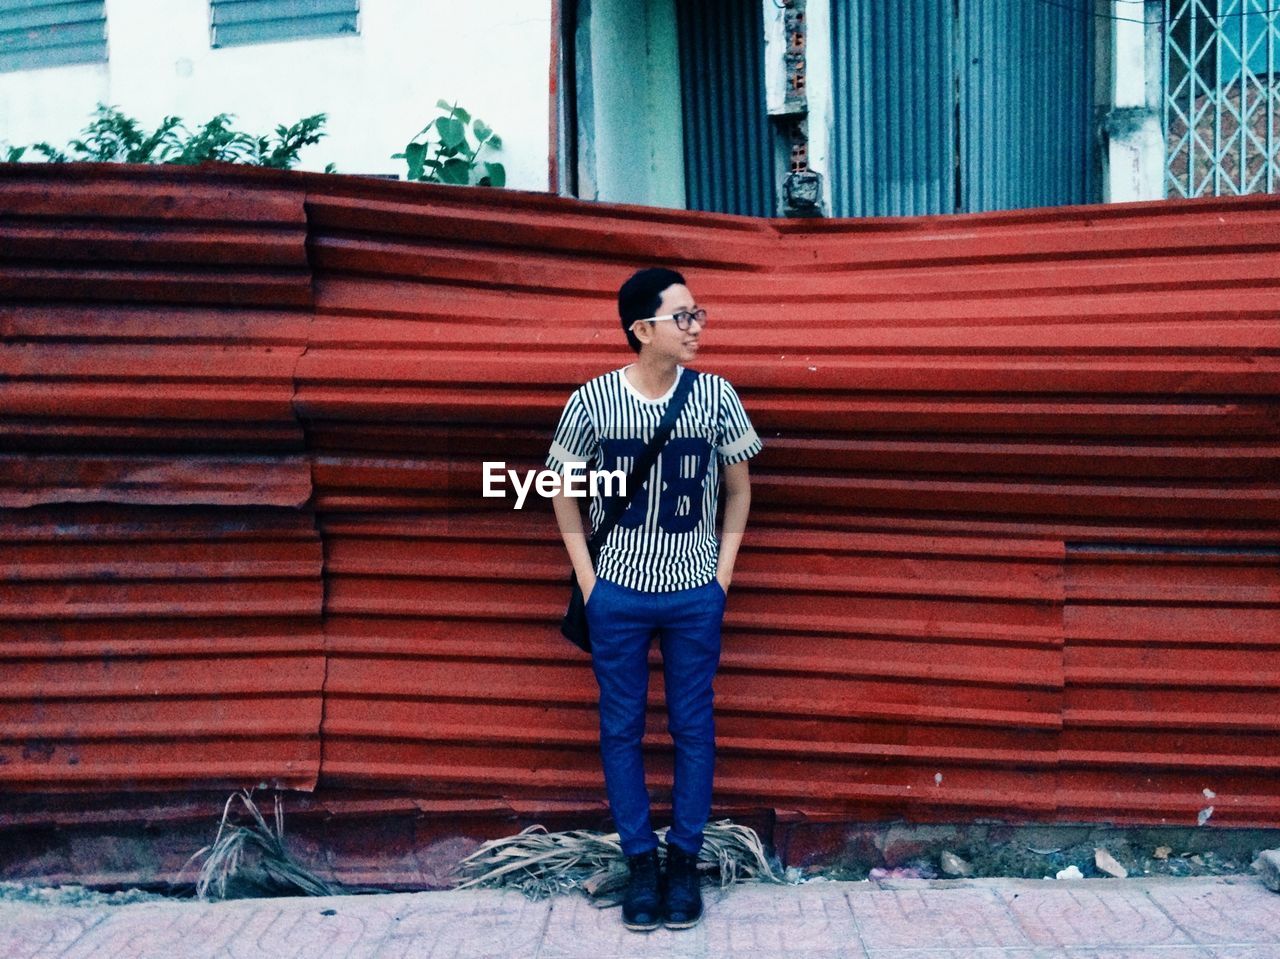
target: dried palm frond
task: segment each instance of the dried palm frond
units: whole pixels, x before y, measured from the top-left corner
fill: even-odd
[[[626,881],[627,867],[617,833],[604,834],[588,830],[576,830],[552,833],[540,825],[532,825],[516,835],[487,842],[457,865],[464,880],[457,887],[516,887],[533,900],[578,887],[594,889],[596,895],[604,895]]]
[[[457,888],[479,887],[514,887],[533,900],[577,888],[582,890],[597,905],[615,904],[628,878],[628,867],[617,833],[604,834],[586,829],[552,833],[540,825],[533,825],[518,834],[485,843],[456,867],[463,878]],[[758,835],[751,828],[723,820],[706,825],[699,865],[701,872],[717,874],[721,886],[748,881],[785,882],[780,869],[770,860]],[[661,842],[665,840],[667,829],[657,831]]]
[[[756,881],[778,883],[786,882],[780,867],[767,855],[762,841],[753,829],[725,819],[708,825],[704,830],[704,841],[699,860],[699,869],[709,860],[717,872],[722,887],[738,882]]]
[[[333,895],[338,891],[295,861],[287,850],[284,839],[283,807],[277,794],[274,805],[274,829],[267,821],[252,798],[252,790],[242,790],[227,799],[214,842],[197,851],[187,863],[205,857],[196,882],[196,895],[203,900],[213,891],[222,899],[246,895]],[[251,818],[246,824],[230,822],[232,807],[237,800]]]

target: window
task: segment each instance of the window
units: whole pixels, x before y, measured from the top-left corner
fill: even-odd
[[[212,26],[212,45],[216,47],[357,34],[358,30],[358,0],[211,0]]]
[[[14,71],[62,65],[107,61],[106,28],[104,0],[85,0],[81,2],[54,2],[50,0],[0,0],[0,71]]]

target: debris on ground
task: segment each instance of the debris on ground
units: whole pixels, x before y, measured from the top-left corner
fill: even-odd
[[[939,865],[942,873],[948,876],[957,877],[971,877],[974,872],[972,865],[965,860],[948,850],[940,852]]]
[[[78,885],[62,885],[50,887],[28,885],[20,882],[0,882],[0,902],[29,903],[52,906],[75,906],[94,907],[124,905],[142,902],[173,901],[170,897],[133,888],[111,892],[101,892]]]
[[[344,890],[325,881],[294,859],[285,842],[283,804],[278,790],[275,795],[273,822],[269,823],[252,797],[253,790],[240,790],[226,801],[214,841],[193,854],[190,861],[203,860],[196,882],[197,898],[262,898],[276,896],[329,896],[339,894]],[[237,802],[240,807],[240,821],[232,820],[232,810]]]
[[[751,879],[793,884],[837,880],[1110,878],[1256,876],[1271,889],[1280,893],[1280,848],[1275,848],[1277,830],[1260,831],[1046,827],[1015,832],[995,825],[984,831],[937,830],[930,836],[912,835],[891,850],[868,843],[848,846],[838,862],[784,867],[755,832],[726,820],[710,825],[700,869],[723,883]],[[480,885],[514,885],[540,896],[580,887],[594,905],[610,905],[625,884],[626,867],[614,834],[548,834],[538,826],[522,835],[488,843],[464,864],[456,879]],[[74,885],[49,886],[12,881],[0,883],[0,901],[92,906],[181,899],[191,896],[191,882],[111,892]],[[227,893],[256,898],[298,892],[276,880],[272,888],[247,880],[245,865],[256,872],[264,869],[261,846],[283,847],[283,824],[246,806],[251,814],[240,821],[257,832],[233,848],[224,841],[223,866],[231,865]],[[333,892],[374,893],[385,889],[334,885]],[[236,832],[223,813],[221,840]],[[201,853],[207,856],[218,842]]]
[[[1084,829],[1001,834],[993,829],[983,836],[975,831],[966,837],[948,834],[930,848],[922,841],[914,842],[910,859],[884,855],[884,850],[869,843],[847,849],[845,858],[836,865],[805,868],[807,876],[820,872],[832,879],[855,880],[910,877],[917,874],[922,878],[1015,878],[1042,879],[1074,867],[1083,878],[1204,877],[1247,874],[1259,851],[1275,844],[1271,834],[1255,845],[1224,829],[1220,834],[1205,831],[1140,829],[1128,830]]]
[[[1135,878],[1152,876],[1175,877],[1203,877],[1246,874],[1255,852],[1223,842],[1216,848],[1206,848],[1203,841],[1193,848],[1179,847],[1158,840],[1164,836],[1135,832],[1079,842],[1056,849],[1034,850],[1016,841],[988,850],[976,850],[970,858],[978,877],[1019,877],[1031,878],[1052,874],[1071,865],[1077,866],[1085,878]]]
[[[459,864],[459,890],[472,887],[515,888],[534,900],[580,888],[594,905],[604,907],[618,904],[629,872],[617,833],[606,834],[589,830],[551,832],[536,824],[515,835],[487,842]],[[705,878],[717,877],[721,886],[748,881],[786,883],[788,874],[768,852],[754,829],[725,819],[706,825],[698,868]],[[657,832],[661,845],[668,830],[666,826]],[[665,855],[665,844],[660,846],[660,854]]]
[[[1263,850],[1251,866],[1259,875],[1264,884],[1273,891],[1280,892],[1280,848]]]
[[[1095,866],[1102,872],[1112,877],[1122,879],[1128,877],[1128,870],[1122,865],[1104,848],[1098,846],[1095,850]]]
[[[908,867],[897,867],[890,869],[876,867],[869,871],[868,878],[872,880],[895,879],[918,879],[925,878],[916,868]]]

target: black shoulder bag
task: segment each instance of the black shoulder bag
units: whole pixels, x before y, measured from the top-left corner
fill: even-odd
[[[626,482],[627,495],[610,500],[599,527],[588,542],[588,549],[593,565],[602,546],[648,476],[684,407],[698,373],[685,368],[655,433],[636,463]],[[568,640],[586,652],[591,652],[591,647],[583,593],[574,572],[570,571],[571,592],[568,606],[559,630]]]

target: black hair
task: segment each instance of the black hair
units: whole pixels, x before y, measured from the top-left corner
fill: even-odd
[[[632,331],[631,326],[637,320],[654,316],[659,308],[663,291],[675,284],[685,284],[685,279],[680,273],[666,268],[647,268],[636,271],[620,288],[618,294],[618,308],[621,324],[630,346],[636,353],[640,352],[642,344]]]

